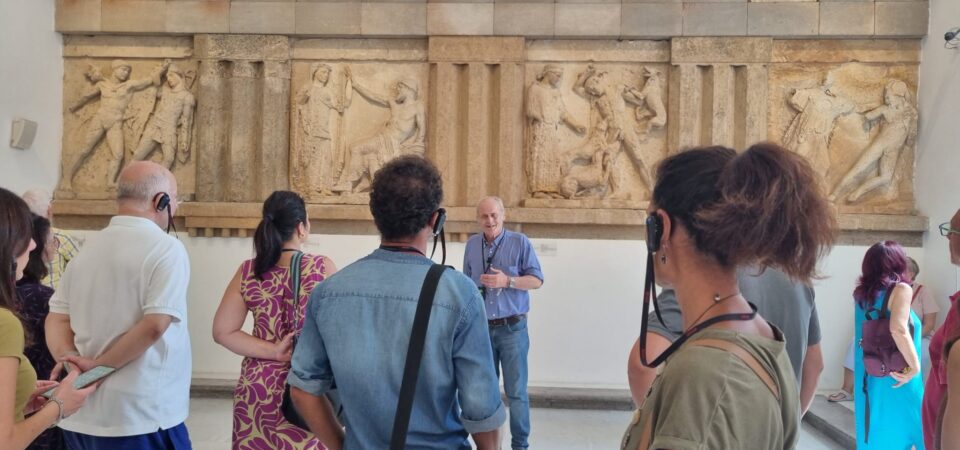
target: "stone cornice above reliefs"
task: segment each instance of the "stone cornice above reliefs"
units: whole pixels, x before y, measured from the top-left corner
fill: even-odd
[[[194,36],[196,57],[200,59],[237,60],[247,60],[264,61],[268,60],[281,61],[289,61],[291,54],[291,47],[290,38],[286,36],[270,35],[235,35],[203,34]]]
[[[92,57],[138,59],[167,58],[174,59],[193,57],[194,42],[193,38],[188,36],[136,36],[102,35],[93,36],[79,35],[65,35],[63,42],[63,57]]]
[[[671,45],[669,40],[652,41],[648,40],[619,41],[615,40],[528,40],[526,46],[526,59],[530,62],[551,62],[562,61],[575,62],[579,61],[588,62],[638,62],[647,63],[670,62]]]
[[[599,210],[515,207],[508,210],[508,225],[513,229],[521,229],[531,237],[585,239],[642,239],[646,214],[644,210]],[[261,203],[211,203],[185,202],[179,207],[177,224],[192,236],[217,237],[250,237],[260,220]],[[841,230],[837,245],[869,245],[881,239],[895,239],[908,246],[921,246],[924,232],[929,229],[929,218],[922,216],[870,214],[840,214],[837,222]],[[315,232],[334,234],[377,234],[371,223],[372,218],[367,205],[325,205],[311,204],[306,207]],[[106,225],[112,215],[116,214],[116,204],[109,200],[55,200],[53,212],[61,229],[99,229]],[[447,230],[454,240],[464,240],[467,235],[475,232],[475,209],[471,207],[448,207]]]
[[[299,60],[356,61],[400,61],[423,62],[427,61],[427,40],[423,39],[303,39],[293,42],[293,59]]]
[[[844,63],[851,62],[874,63],[920,63],[921,49],[921,41],[912,39],[833,40],[816,39],[818,40],[774,40],[772,58],[773,62],[796,63]]]
[[[431,62],[490,62],[499,64],[509,62],[523,62],[525,42],[523,37],[430,37],[428,44],[428,57]]]
[[[748,37],[709,38],[705,37],[673,38],[671,44],[671,58],[673,63],[736,63],[740,64],[757,63],[766,63],[772,61],[773,45],[773,39],[765,37],[756,38]]]

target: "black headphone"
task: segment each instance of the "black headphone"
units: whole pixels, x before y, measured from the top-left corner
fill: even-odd
[[[663,220],[657,210],[648,215],[645,222],[646,228],[646,243],[648,252],[655,253],[659,251],[661,247],[661,243],[663,236]]]
[[[437,217],[432,226],[432,233],[434,240],[433,250],[430,256],[431,258],[435,255],[438,239],[438,237],[442,247],[442,260],[441,264],[445,264],[446,256],[446,248],[444,228],[446,217],[446,212],[444,208],[438,208],[437,213]]]
[[[158,192],[154,197],[153,202],[154,202],[156,211],[161,212],[166,210],[168,217],[168,223],[166,232],[169,233],[171,228],[171,226],[176,234],[176,229],[173,221],[171,208],[170,207],[171,199],[169,195],[165,192]]]
[[[432,235],[435,237],[439,235],[443,230],[445,224],[446,218],[446,212],[444,208],[439,208],[437,211],[437,217],[432,227]]]

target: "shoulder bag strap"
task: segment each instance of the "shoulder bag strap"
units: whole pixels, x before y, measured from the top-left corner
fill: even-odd
[[[299,311],[301,282],[301,263],[304,252],[297,251],[292,255],[290,263],[290,271],[291,289],[293,296],[290,305],[292,310],[290,327],[291,325],[291,330],[298,330],[297,315],[298,317]]]
[[[896,283],[887,288],[885,293],[883,302],[880,311],[880,317],[883,318],[884,314],[888,314],[889,301],[893,291],[897,284]]]
[[[393,427],[390,450],[403,450],[405,446],[416,386],[419,374],[425,340],[433,303],[439,281],[447,266],[434,263],[428,271],[421,290],[410,339]]]
[[[713,348],[729,352],[744,362],[764,384],[775,398],[779,401],[781,397],[780,389],[773,376],[759,361],[756,357],[745,349],[739,344],[734,342],[718,339],[705,338],[689,343],[693,345]]]

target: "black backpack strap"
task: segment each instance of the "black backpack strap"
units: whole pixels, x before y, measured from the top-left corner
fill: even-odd
[[[403,450],[405,446],[416,386],[418,378],[429,320],[434,299],[440,278],[447,266],[434,263],[428,271],[421,290],[409,343],[408,349],[393,428],[390,447],[391,450]]]
[[[869,376],[865,370],[863,378],[863,391],[865,406],[864,410],[865,418],[864,422],[865,426],[865,435],[864,442],[867,443],[869,442],[870,422],[870,405],[868,389],[867,383],[868,383]]]

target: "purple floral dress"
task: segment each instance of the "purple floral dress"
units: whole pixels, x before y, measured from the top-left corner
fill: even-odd
[[[246,357],[242,362],[241,373],[234,395],[232,448],[247,450],[325,449],[314,436],[292,425],[283,418],[280,406],[290,363]],[[241,294],[248,309],[253,314],[254,322],[252,336],[271,342],[278,341],[291,332],[298,331],[302,328],[306,305],[311,292],[327,276],[323,256],[304,254],[301,263],[301,282],[300,297],[295,308],[291,302],[292,293],[289,269],[275,266],[263,275],[264,280],[258,280],[254,275],[253,260],[246,260],[241,267]]]

